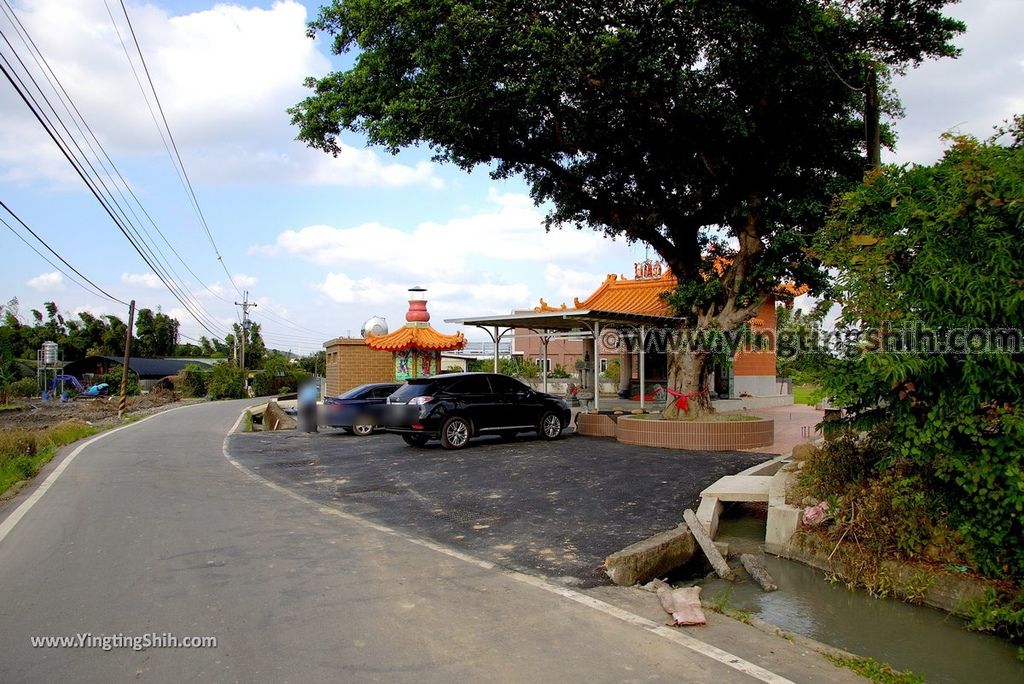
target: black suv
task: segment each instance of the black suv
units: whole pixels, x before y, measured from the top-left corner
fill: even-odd
[[[487,373],[456,373],[427,378],[411,379],[387,399],[380,426],[385,431],[400,434],[408,445],[422,446],[430,439],[440,439],[443,448],[456,449],[464,447],[472,437],[485,434],[495,434],[512,439],[518,432],[535,431],[543,439],[556,439],[569,423],[571,414],[566,402],[550,395],[538,392],[509,376]]]

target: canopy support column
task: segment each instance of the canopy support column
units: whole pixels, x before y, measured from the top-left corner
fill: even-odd
[[[644,411],[645,403],[645,362],[646,340],[646,328],[640,325],[639,330],[640,334],[639,357],[640,402],[640,409]]]
[[[600,379],[600,360],[601,356],[600,351],[601,344],[600,335],[600,323],[595,321],[593,326],[594,336],[593,359],[594,385],[594,402],[593,404],[595,412],[599,411]]]

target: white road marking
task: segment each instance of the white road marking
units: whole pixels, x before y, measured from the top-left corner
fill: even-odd
[[[493,563],[428,540],[407,535],[385,526],[377,524],[340,509],[326,506],[269,480],[247,468],[231,456],[228,449],[229,438],[236,431],[244,416],[243,412],[225,437],[222,446],[223,455],[237,469],[252,479],[288,497],[314,507],[322,514],[334,516],[370,529],[387,534],[486,570],[496,570],[517,581],[562,597],[643,629],[767,684],[795,684],[788,679],[730,653],[688,635],[572,589],[553,584],[542,578],[502,568]]]
[[[85,441],[73,450],[50,474],[36,489],[31,495],[0,523],[0,543],[12,531],[17,524],[42,497],[83,450],[94,443],[122,430],[133,427],[159,415],[190,407],[191,405],[177,407],[153,414],[133,423],[102,432]]]

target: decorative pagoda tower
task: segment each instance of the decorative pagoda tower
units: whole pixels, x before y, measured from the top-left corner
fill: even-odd
[[[406,314],[407,325],[386,335],[369,335],[364,343],[373,350],[392,352],[394,367],[394,380],[401,381],[417,377],[426,377],[439,374],[441,370],[441,352],[458,350],[466,347],[466,340],[461,332],[451,335],[440,334],[429,325],[430,315],[426,308],[425,289],[420,287],[409,288],[409,308]]]

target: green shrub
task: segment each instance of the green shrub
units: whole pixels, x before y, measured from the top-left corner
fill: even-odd
[[[620,375],[621,367],[619,361],[613,360],[608,362],[606,368],[602,373],[602,375],[605,380],[617,382],[620,380]]]
[[[571,377],[571,374],[561,364],[557,364],[548,374],[549,378],[561,379],[565,379]]]
[[[119,395],[122,378],[122,371],[118,369],[105,374],[96,375],[90,384],[86,385],[86,389],[92,385],[103,383],[109,384],[109,391],[111,395]],[[129,370],[127,385],[127,395],[134,396],[140,394],[140,386],[137,374]]]
[[[206,396],[208,382],[211,372],[197,364],[189,364],[178,373],[179,381],[176,390],[184,396],[191,397],[202,397]]]
[[[23,378],[11,383],[8,387],[9,396],[14,397],[34,397],[40,394],[37,380],[34,378]]]
[[[251,388],[254,396],[268,396],[274,393],[275,378],[268,372],[264,371],[255,374],[251,381]]]
[[[244,372],[240,369],[227,363],[219,363],[214,366],[210,372],[207,390],[208,395],[213,399],[230,399],[245,398],[243,384]]]

